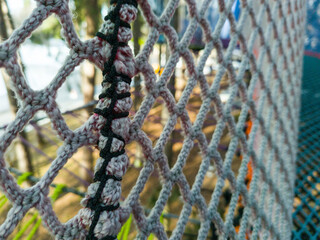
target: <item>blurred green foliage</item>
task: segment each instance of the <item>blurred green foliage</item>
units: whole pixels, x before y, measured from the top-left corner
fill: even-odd
[[[40,29],[32,34],[31,38],[30,38],[32,42],[38,44],[42,44],[48,40],[52,38],[62,39],[60,38],[62,38],[60,34],[61,27],[59,21],[54,17],[50,17],[42,24],[41,29]]]
[[[72,12],[72,18],[76,31],[80,35],[85,32],[89,35],[94,35],[98,30],[103,20],[101,14],[102,8],[107,6],[108,1],[102,0],[71,0],[69,4],[70,9]],[[40,28],[33,33],[30,39],[34,43],[38,44],[42,44],[49,40],[53,38],[58,39],[62,39],[61,32],[61,26],[58,19],[54,16],[51,16],[43,22]],[[29,0],[25,0],[25,6],[31,5]]]

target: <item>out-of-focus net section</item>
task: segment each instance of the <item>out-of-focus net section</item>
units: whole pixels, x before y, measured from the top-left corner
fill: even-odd
[[[304,58],[304,66],[302,82],[302,93],[300,119],[300,124],[298,146],[299,148],[297,158],[297,170],[294,207],[293,220],[294,225],[293,232],[293,239],[318,239],[320,236],[320,231],[319,227],[320,221],[320,169],[319,146],[319,125],[318,107],[320,103],[320,96],[319,89],[320,85],[319,81],[320,77],[320,59],[314,57],[306,56]]]
[[[305,0],[277,1],[222,0],[214,1],[218,14],[216,25],[212,27],[207,20],[207,12],[212,1],[206,0],[169,1],[158,18],[147,1],[139,0],[139,7],[150,30],[148,37],[135,61],[136,73],[142,75],[144,99],[131,120],[129,142],[135,142],[141,146],[144,163],[136,182],[121,207],[132,213],[138,229],[137,239],[145,239],[152,232],[160,239],[180,239],[185,231],[188,220],[192,211],[200,220],[200,227],[196,230],[197,239],[206,239],[211,229],[223,239],[290,239],[292,230],[292,216],[300,95],[300,88],[305,22]],[[48,187],[71,156],[83,145],[97,145],[98,125],[93,116],[77,130],[71,130],[65,121],[55,100],[57,91],[74,68],[87,58],[102,70],[107,52],[97,37],[87,41],[81,41],[74,30],[67,0],[38,0],[38,5],[31,15],[0,47],[0,67],[4,67],[11,78],[12,89],[22,105],[14,121],[7,126],[0,139],[0,187],[12,204],[6,219],[0,226],[0,238],[7,238],[28,211],[34,207],[38,209],[44,223],[57,239],[74,239],[85,235],[87,231],[79,222],[77,215],[64,224],[60,222],[52,209],[52,204],[48,196]],[[38,183],[27,189],[20,188],[6,166],[3,155],[18,134],[39,110],[45,111],[52,123],[54,129],[64,143],[60,148],[54,161]],[[56,14],[63,29],[63,34],[71,52],[50,85],[39,91],[32,90],[23,76],[17,57],[17,50],[27,37],[52,13]],[[159,137],[155,139],[145,130],[148,117],[159,99],[167,110],[167,118]],[[167,233],[160,219],[173,190],[177,190],[181,205],[173,232]],[[157,173],[161,188],[153,208],[146,214],[140,202],[140,196],[153,173]],[[155,73],[149,58],[161,34],[164,36],[169,47],[169,56],[160,76]],[[177,66],[181,62],[186,66],[183,75],[185,83],[178,98],[173,96],[169,83]],[[165,149],[177,127],[183,142],[174,161],[169,164]],[[171,25],[171,21],[179,6],[185,6],[188,23],[181,37]],[[191,182],[185,171],[192,160],[191,153],[196,153],[196,157],[201,159],[197,172]],[[203,49],[194,54],[189,47],[199,26],[202,33]],[[191,116],[187,106],[195,92],[198,96],[197,114]],[[209,76],[204,71],[210,55],[215,57],[215,72]],[[221,33],[226,26],[231,30],[228,42],[221,39]],[[211,133],[203,131],[209,119],[214,119]],[[240,14],[236,18],[233,9],[235,2],[240,2]],[[238,66],[234,64],[234,51],[240,52]],[[210,186],[212,190],[209,196],[202,191],[204,185]],[[215,181],[208,181],[207,176],[209,169],[215,177]],[[223,200],[223,213],[217,208]],[[225,189],[229,189],[229,196],[224,199]],[[221,151],[221,142],[227,146]]]

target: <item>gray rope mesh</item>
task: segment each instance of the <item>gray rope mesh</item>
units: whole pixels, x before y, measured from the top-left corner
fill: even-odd
[[[120,125],[127,134],[125,138],[127,143],[135,141],[140,144],[145,157],[145,162],[138,179],[127,198],[121,205],[120,213],[107,213],[106,222],[119,221],[123,224],[132,211],[139,233],[137,239],[146,239],[152,231],[160,240],[169,238],[159,219],[174,186],[178,186],[182,197],[183,208],[170,239],[181,239],[193,206],[197,208],[201,222],[197,239],[205,239],[210,229],[210,222],[214,224],[221,239],[269,239],[291,239],[292,213],[300,95],[300,86],[305,20],[305,0],[275,1],[263,0],[259,1],[241,0],[241,17],[237,22],[231,11],[234,0],[218,0],[219,10],[219,21],[213,30],[206,19],[206,12],[211,1],[187,0],[189,24],[181,40],[170,22],[180,2],[176,0],[170,0],[161,16],[157,17],[152,11],[148,1],[138,0],[139,9],[150,29],[148,37],[140,52],[131,63],[130,57],[118,61],[121,70],[121,61],[126,62],[123,67],[128,75],[141,73],[147,94],[129,126]],[[65,223],[61,223],[55,214],[48,196],[49,188],[59,171],[80,147],[86,145],[96,145],[104,120],[96,115],[91,116],[87,122],[74,131],[69,128],[61,114],[55,99],[58,90],[70,74],[83,60],[88,59],[102,70],[110,54],[110,45],[97,37],[87,41],[80,40],[74,29],[67,0],[37,0],[38,5],[27,19],[0,47],[0,67],[4,67],[11,78],[11,86],[21,106],[15,119],[6,128],[0,139],[0,188],[13,205],[0,228],[0,239],[7,239],[30,208],[37,208],[45,225],[56,239],[84,239],[88,232],[80,213]],[[6,166],[3,155],[12,142],[31,119],[39,110],[44,110],[49,117],[56,132],[64,143],[60,148],[51,166],[37,184],[27,189],[20,188]],[[25,79],[17,58],[17,50],[25,40],[52,13],[56,14],[62,26],[62,33],[71,51],[54,78],[47,87],[39,91],[32,90]],[[163,99],[170,116],[155,146],[142,128],[144,121],[158,98]],[[147,217],[138,198],[156,165],[160,169],[162,189],[157,201]],[[161,33],[165,35],[170,49],[170,55],[161,77],[157,76],[148,60]],[[185,137],[175,165],[170,170],[164,150],[165,145],[179,120]],[[181,57],[187,65],[188,80],[180,98],[177,102],[166,85],[169,80]],[[193,185],[189,185],[182,170],[195,143],[199,146],[202,160]],[[200,191],[210,164],[214,164],[217,181],[208,204]],[[186,109],[189,98],[196,85],[200,86],[202,104],[194,122],[190,118]],[[205,47],[196,62],[188,47],[198,25],[203,30]],[[226,217],[222,218],[216,209],[227,181],[231,187],[232,195]],[[213,83],[209,84],[203,71],[211,51],[216,53],[218,66]],[[211,106],[213,104],[217,123],[213,134],[208,141],[202,129]],[[226,103],[222,102],[218,92],[221,81],[226,73],[230,83],[230,96]],[[227,19],[230,23],[231,38],[227,50],[223,49],[220,34]],[[233,219],[240,196],[244,206],[240,227],[237,231],[233,224]],[[219,153],[218,146],[224,131],[228,131],[231,138],[225,157]],[[237,176],[231,169],[233,157],[239,144],[243,157]],[[232,64],[232,54],[239,44],[241,52],[241,64],[237,71]],[[233,102],[238,96],[241,100],[241,112],[237,122],[231,112]],[[245,182],[249,162],[252,162],[253,175],[249,188]],[[252,121],[251,131],[248,138],[243,130],[249,113]],[[248,87],[243,79],[248,66],[252,76]],[[117,224],[116,230],[107,228],[106,234],[114,235],[120,228]],[[108,33],[110,25],[106,22],[102,27],[103,33]]]

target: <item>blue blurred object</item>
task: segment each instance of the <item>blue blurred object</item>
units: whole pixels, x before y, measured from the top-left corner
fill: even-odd
[[[213,31],[219,19],[219,9],[218,2],[216,1],[212,1],[209,6],[207,13],[207,19],[209,22],[211,28]],[[190,48],[195,50],[199,50],[204,48],[205,44],[203,40],[202,28],[198,27],[192,39],[190,44]],[[228,45],[230,41],[230,23],[228,19],[227,19],[222,28],[220,36],[224,47],[226,48]],[[234,0],[234,3],[232,7],[232,12],[234,16],[236,21],[239,19],[241,10],[240,7],[240,0]],[[182,19],[182,30],[179,35],[183,37],[183,35],[187,29],[189,23],[188,16],[187,7],[185,7],[185,11],[184,16]]]
[[[155,15],[159,17],[162,13],[164,9],[164,0],[148,0],[150,4],[151,8],[155,14]],[[163,34],[160,34],[159,38],[157,42],[158,44],[162,44],[166,42],[165,38]]]
[[[148,0],[149,4],[150,4],[151,8],[155,14],[155,15],[159,17],[162,13],[164,9],[164,0]]]
[[[207,13],[207,18],[210,24],[212,30],[214,29],[218,21],[219,17],[219,7],[217,1],[212,1],[209,6]],[[190,46],[191,49],[198,50],[203,49],[205,45],[203,39],[202,28],[198,27],[191,41]],[[227,19],[221,31],[221,38],[223,45],[225,48],[228,46],[230,39],[230,23]],[[153,11],[159,18],[164,10],[164,0],[148,0]],[[181,31],[179,31],[179,35],[181,38],[187,29],[189,22],[187,6],[184,6],[184,11],[181,17],[181,23],[180,21]],[[240,0],[234,0],[234,3],[232,7],[232,11],[237,22],[240,15]],[[161,34],[157,42],[161,44],[166,42],[165,37]]]
[[[306,34],[305,45],[305,49],[307,52],[320,54],[320,0],[308,0],[307,5],[307,19]]]

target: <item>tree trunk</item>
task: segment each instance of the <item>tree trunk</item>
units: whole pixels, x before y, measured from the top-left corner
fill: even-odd
[[[170,167],[173,167],[174,161],[174,156],[173,147],[175,135],[175,131],[174,130],[171,134],[171,136],[168,141],[165,147],[165,153],[168,159],[168,163]],[[174,71],[167,85],[174,98],[175,98],[176,93],[175,84],[176,80],[175,71]],[[172,19],[172,24],[174,28],[175,28],[177,32],[179,28],[179,9],[177,9]],[[169,117],[169,113],[166,107],[163,107],[162,117],[168,121]],[[167,44],[166,46],[166,57],[167,61],[169,57],[169,49]]]
[[[94,100],[94,91],[96,75],[97,75],[95,66],[89,62],[85,61],[81,69],[82,83],[82,90],[84,97],[84,103],[87,104],[93,100]],[[98,30],[99,25],[100,21],[100,7],[97,0],[88,0],[84,2],[90,7],[85,8],[86,17],[85,18],[87,26],[86,27],[86,39],[90,39],[94,37]],[[94,107],[86,108],[86,112],[88,117],[92,114]]]
[[[174,141],[176,135],[175,130],[173,130],[164,149],[164,151],[167,157],[169,167],[172,168],[174,164],[174,153],[173,149]],[[176,78],[175,74],[176,75],[175,71],[174,71],[168,83],[167,84],[168,89],[169,89],[175,99],[176,92],[175,85]],[[173,18],[172,19],[172,24],[174,28],[178,31],[179,25],[179,9],[177,9],[174,14]],[[163,126],[169,119],[170,115],[168,110],[167,107],[163,106],[161,116],[163,122]],[[168,202],[164,210],[166,212],[172,212],[171,209],[171,203],[172,203],[169,199]],[[166,219],[164,222],[166,229],[170,229],[171,222],[170,219]],[[169,48],[167,43],[166,48],[166,63],[169,57]],[[161,64],[160,62],[159,65]]]
[[[28,146],[22,143],[20,139],[17,139],[15,146],[17,160],[19,169],[23,172],[33,172],[33,167],[30,152]],[[13,22],[8,7],[6,0],[0,0],[0,37],[4,40],[8,38],[10,33],[14,30]],[[4,69],[1,69],[1,73],[4,80],[7,92],[11,112],[15,115],[18,110],[18,104],[13,91],[10,88],[10,77],[6,73]],[[23,138],[27,140],[27,135],[25,131],[22,131],[20,134]]]
[[[141,28],[143,24],[143,20],[140,11],[138,11],[138,14],[136,19],[133,24],[133,35],[134,49],[134,53],[135,57],[140,51],[140,47],[139,40],[140,39],[142,35]],[[134,96],[133,103],[134,111],[136,112],[138,109],[140,105],[142,100],[141,93],[141,80],[140,75],[138,75],[134,77]]]
[[[133,23],[132,29],[133,35],[134,51],[134,55],[137,56],[137,55],[140,51],[140,47],[139,40],[140,39],[142,35],[141,28],[144,22],[143,21],[140,11],[138,11],[138,14],[136,19]],[[133,106],[134,112],[137,112],[142,101],[141,90],[142,90],[141,85],[141,79],[140,75],[136,75],[133,80],[134,87],[133,96]],[[135,153],[134,166],[138,168],[141,167],[142,163],[143,155],[141,146],[137,143],[134,144],[136,144]]]
[[[81,67],[81,73],[82,81],[81,85],[84,98],[84,104],[87,104],[94,100],[94,91],[97,73],[95,66],[86,60]],[[86,39],[90,39],[94,37],[98,30],[99,25],[101,16],[100,13],[100,7],[97,0],[88,0],[85,2],[89,7],[85,8],[85,18],[87,26],[86,29]],[[94,165],[94,161],[91,149],[87,148],[81,148],[80,150],[82,159],[82,163],[86,169],[81,168],[81,176],[87,181],[92,181],[92,175],[89,174],[87,170],[93,171]],[[88,119],[93,112],[94,106],[87,108],[83,110],[82,114]]]

